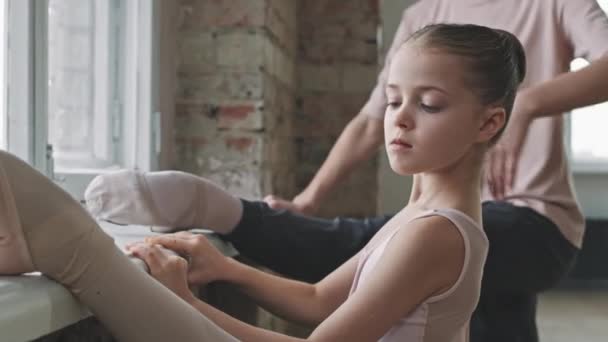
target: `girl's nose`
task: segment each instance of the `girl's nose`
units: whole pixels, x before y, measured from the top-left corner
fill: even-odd
[[[406,105],[405,105],[400,108],[396,114],[395,122],[398,127],[402,129],[412,129],[414,126],[414,122],[412,113],[410,108]]]

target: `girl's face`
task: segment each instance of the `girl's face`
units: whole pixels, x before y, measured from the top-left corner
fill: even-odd
[[[436,50],[423,47],[412,42],[404,44],[395,55],[390,66],[386,92],[388,103],[386,110],[384,123],[385,143],[391,167],[397,173],[403,175],[442,170],[458,162],[475,144],[486,141],[482,126],[491,112],[488,107],[484,106],[465,82],[465,76],[469,70],[462,57]]]

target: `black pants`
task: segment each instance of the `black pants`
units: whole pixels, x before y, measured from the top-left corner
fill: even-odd
[[[490,242],[489,252],[484,271],[480,301],[471,319],[471,342],[538,342],[536,316],[537,294],[555,285],[571,266],[578,250],[565,239],[553,222],[529,208],[517,207],[505,202],[484,202],[483,207],[483,226]],[[364,247],[374,234],[389,220],[390,216],[361,219],[338,218],[331,220],[315,218],[292,213],[287,211],[270,209],[264,202],[253,202],[243,201],[244,209],[242,220],[232,233],[225,238],[233,243],[240,253],[254,261],[286,276],[310,282],[316,282],[334,270]]]

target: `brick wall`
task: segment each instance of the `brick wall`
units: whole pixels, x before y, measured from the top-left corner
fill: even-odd
[[[177,43],[177,79],[175,99],[175,161],[173,167],[211,178],[235,194],[256,199],[269,192],[291,197],[306,185],[323,162],[336,139],[346,124],[360,109],[375,81],[378,63],[376,33],[379,22],[378,0],[180,0],[175,30]],[[370,162],[356,172],[327,202],[328,206],[322,213],[329,216],[338,214],[359,216],[374,213],[377,193],[375,162]],[[91,319],[40,340],[46,341],[70,340],[69,335],[81,340],[87,334],[90,341],[112,341],[111,337],[95,320]],[[306,336],[308,330],[278,320],[261,311],[248,318],[262,326],[298,336]],[[247,301],[218,291],[216,301],[230,313],[251,315]],[[224,301],[235,298],[238,303],[232,304]]]
[[[176,168],[211,178],[234,193],[247,198],[258,198],[269,193],[290,197],[304,188],[325,159],[331,147],[348,121],[355,116],[367,98],[376,78],[378,61],[376,34],[379,23],[378,0],[220,0],[181,0],[178,24],[178,70],[176,102]],[[323,216],[343,215],[361,216],[374,214],[377,194],[377,165],[374,160],[355,172],[327,201]]]
[[[269,192],[293,194],[293,149],[291,128],[295,102],[296,0],[181,0],[178,24],[178,75],[175,113],[177,168],[211,178],[235,194],[248,198],[259,198]]]
[[[343,128],[357,113],[367,98],[376,78],[378,60],[376,33],[379,22],[378,0],[181,0],[177,22],[178,68],[175,115],[177,168],[213,179],[231,192],[246,198],[258,198],[269,193],[290,197],[304,188],[321,165]],[[322,215],[371,215],[375,213],[377,192],[377,164],[373,160],[359,170],[329,198]],[[306,336],[309,330],[286,323],[261,310],[256,317],[258,325],[298,336]]]
[[[327,156],[331,147],[345,126],[359,111],[367,99],[377,77],[378,63],[378,46],[376,34],[379,23],[379,15],[378,0],[307,0],[299,2],[298,15],[298,43],[297,68],[298,76],[297,105],[295,117],[295,138],[298,166],[296,173],[297,188],[301,190],[306,186]],[[326,206],[321,213],[322,216],[345,215],[359,216],[375,214],[377,193],[377,164],[375,160],[359,169],[325,202]]]

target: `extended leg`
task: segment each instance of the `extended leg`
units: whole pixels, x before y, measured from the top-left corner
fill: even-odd
[[[138,269],[115,245],[112,239],[103,232],[85,210],[66,193],[42,175],[23,162],[4,152],[0,152],[0,175],[10,187],[2,186],[0,192],[13,201],[27,247],[34,267],[46,275],[64,285],[92,311],[120,341],[197,341],[237,341],[144,272]],[[0,274],[7,274],[6,270],[0,269]],[[0,215],[12,215],[3,211]]]

